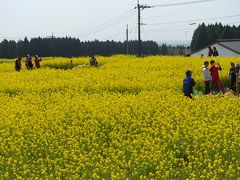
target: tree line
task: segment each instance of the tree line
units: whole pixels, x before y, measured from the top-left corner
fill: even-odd
[[[235,39],[240,38],[240,24],[238,27],[234,25],[232,26],[226,25],[224,26],[220,23],[211,24],[206,26],[204,23],[203,23],[198,26],[198,27],[194,32],[191,43],[191,49],[194,51],[196,51],[208,46],[213,43],[214,43],[219,39]]]
[[[49,38],[43,38],[39,37],[37,38],[33,38],[29,40],[25,37],[24,40],[15,41],[13,40],[3,40],[0,44],[0,58],[14,58],[19,57],[26,56],[26,54],[35,55],[39,55],[43,57],[57,56],[66,57],[77,57],[94,55],[109,56],[117,54],[127,54],[127,42],[105,41],[97,41],[99,40],[91,41],[80,41],[79,39],[70,37],[58,38],[53,37]],[[153,41],[142,41],[141,46],[141,51],[143,55],[183,55],[185,47],[183,46],[169,46],[165,44],[159,45]],[[133,40],[128,42],[128,54],[133,55],[138,55],[138,41]]]

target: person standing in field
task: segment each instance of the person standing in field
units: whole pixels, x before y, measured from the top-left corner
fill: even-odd
[[[207,61],[205,61],[203,67],[202,65],[203,77],[205,83],[205,87],[204,94],[209,94],[210,92],[210,84],[212,79],[209,69],[208,71],[209,62]]]
[[[213,50],[210,45],[208,48],[208,55],[209,57],[213,56]]]
[[[190,47],[187,47],[185,51],[185,55],[186,57],[190,57],[191,53],[191,51]]]
[[[216,48],[217,47],[213,47],[213,56],[215,57],[219,56],[219,54]]]
[[[26,70],[27,68],[29,71],[29,64],[28,66],[29,62],[28,64],[30,55],[27,55],[25,61]]]
[[[30,56],[28,61],[28,65],[29,69],[33,69],[32,57]]]
[[[27,55],[26,58],[25,63],[27,71],[28,70],[32,69],[33,68],[32,59],[30,55]]]
[[[15,70],[19,72],[20,72],[21,68],[22,64],[21,66],[21,59],[23,58],[19,57],[15,62]]]
[[[231,67],[229,71],[229,76],[230,82],[231,84],[230,89],[235,92],[236,90],[236,70],[235,63],[231,62]]]
[[[183,91],[184,95],[192,99],[193,87],[196,84],[195,81],[191,76],[192,76],[192,72],[189,70],[186,71],[186,76],[183,81]]]
[[[236,85],[237,86],[236,89],[236,93],[238,89],[239,92],[240,88],[239,90],[240,84],[240,64],[237,64],[236,69],[236,74],[237,72],[236,76],[236,80],[237,80],[238,77],[238,85],[237,83],[236,81]]]
[[[222,82],[220,80],[218,71],[221,71],[222,69],[220,65],[219,64],[218,62],[216,65],[214,60],[211,60],[210,62],[211,66],[209,70],[210,70],[212,79],[212,85],[216,88],[218,89],[216,90],[222,90],[220,91],[224,92],[224,86]]]
[[[34,60],[36,68],[39,69],[40,67],[41,58],[39,57],[37,56],[39,55],[35,55],[35,60]]]

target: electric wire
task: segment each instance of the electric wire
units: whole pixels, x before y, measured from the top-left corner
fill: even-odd
[[[122,15],[115,18],[102,24],[86,30],[78,33],[78,37],[87,36],[101,32],[106,30],[118,24],[123,22],[128,19],[134,15],[135,15],[136,12],[132,10],[126,13],[122,14]]]
[[[175,3],[166,4],[158,5],[151,6],[152,8],[157,7],[162,7],[177,6],[184,5],[195,4],[208,2],[215,1],[217,0],[199,0],[197,1],[191,1],[187,2]]]
[[[177,21],[163,22],[159,23],[147,24],[148,25],[159,25],[170,24],[185,23],[191,22],[202,21],[210,20],[219,19],[225,19],[229,18],[238,17],[240,16],[240,14],[236,14],[238,15],[224,16],[209,18],[196,19],[181,21]]]

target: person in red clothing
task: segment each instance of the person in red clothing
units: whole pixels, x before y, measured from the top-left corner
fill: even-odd
[[[211,60],[210,62],[211,66],[209,70],[210,70],[212,79],[212,85],[216,88],[218,89],[216,90],[222,90],[220,91],[224,92],[224,86],[222,82],[220,80],[218,71],[221,71],[222,70],[221,66],[217,63],[216,65],[214,60]]]
[[[39,69],[40,67],[41,58],[39,57],[37,56],[39,55],[35,55],[35,60],[34,60],[36,68]]]

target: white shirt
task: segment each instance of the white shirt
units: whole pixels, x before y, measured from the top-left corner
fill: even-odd
[[[204,66],[202,66],[203,76],[204,81],[211,81],[212,79],[210,72],[211,71],[207,70],[209,69]]]

